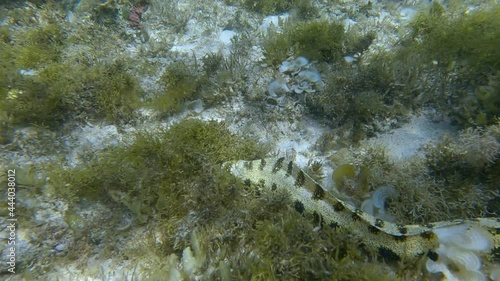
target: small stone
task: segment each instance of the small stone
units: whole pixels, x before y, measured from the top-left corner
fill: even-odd
[[[55,246],[55,250],[60,251],[64,251],[66,249],[66,245],[64,244],[57,244],[59,245]]]

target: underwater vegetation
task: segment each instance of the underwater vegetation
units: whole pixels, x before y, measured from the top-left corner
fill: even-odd
[[[262,43],[265,57],[263,62],[281,69],[284,63],[291,58],[304,58],[311,61],[318,66],[322,78],[317,92],[313,94],[301,95],[297,99],[300,103],[304,103],[311,113],[322,119],[326,119],[331,126],[337,128],[348,131],[345,142],[356,142],[368,136],[372,136],[378,129],[375,120],[379,118],[393,118],[404,115],[402,105],[412,98],[403,96],[405,89],[395,86],[399,84],[399,78],[395,75],[392,60],[394,56],[388,52],[380,52],[365,60],[362,54],[368,49],[375,38],[375,32],[352,29],[345,31],[343,23],[323,20],[303,22],[290,20],[283,23],[282,32],[270,27]],[[348,63],[344,57],[356,55],[354,62]]]
[[[384,267],[384,262],[362,251],[349,235],[329,229],[318,230],[318,218],[297,213],[286,194],[273,193],[256,185],[248,186],[231,176],[220,163],[238,159],[257,159],[265,156],[269,149],[253,140],[230,133],[226,124],[188,119],[158,131],[139,131],[122,146],[109,148],[76,167],[63,169],[56,163],[44,166],[51,171],[47,185],[54,193],[70,203],[64,220],[70,230],[81,235],[92,250],[98,245],[105,248],[110,257],[152,260],[149,255],[155,252],[160,261],[171,260],[171,256],[195,256],[197,265],[191,270],[209,280],[397,280],[392,271]],[[401,223],[424,223],[437,220],[481,216],[499,212],[496,183],[500,180],[499,148],[498,101],[498,49],[482,54],[478,50],[489,51],[490,44],[496,44],[498,10],[457,13],[452,17],[443,7],[434,4],[408,27],[412,32],[401,43],[396,54],[380,52],[368,58],[363,56],[375,38],[374,32],[345,31],[342,24],[325,20],[286,23],[283,32],[272,33],[264,40],[265,62],[277,69],[283,62],[304,57],[317,63],[318,71],[307,70],[297,74],[325,80],[326,87],[299,97],[297,101],[304,103],[312,114],[325,119],[345,137],[335,146],[325,140],[324,152],[370,136],[378,130],[377,119],[404,118],[406,109],[434,105],[454,116],[460,124],[477,126],[462,131],[458,140],[446,139],[425,149],[425,158],[407,163],[392,163],[381,149],[368,149],[357,153],[345,149],[330,158],[335,169],[332,178],[338,188],[358,202],[385,186],[393,187],[401,195],[386,202],[387,211]],[[87,56],[68,55],[70,44],[84,44],[96,38],[66,34],[66,27],[55,20],[44,24],[0,28],[0,143],[5,141],[13,127],[35,125],[57,128],[70,122],[103,121],[119,124],[133,121],[143,93],[128,59],[103,60],[92,48]],[[245,38],[235,38],[232,50],[242,49],[226,57],[218,53],[210,53],[196,60],[178,60],[165,67],[159,80],[162,93],[153,99],[151,106],[166,115],[178,113],[186,102],[198,99],[209,105],[214,105],[247,88],[245,61]],[[87,206],[95,201],[132,216],[133,223],[125,230],[117,217],[110,220],[107,234],[111,247],[89,234],[91,227],[75,206]],[[316,13],[310,1],[244,1],[250,10],[265,14],[292,10],[301,19],[311,20]],[[161,228],[162,243],[143,244],[127,253],[115,243],[115,235],[146,225]],[[102,24],[117,21],[120,5],[130,5],[132,1],[86,1],[96,21]],[[311,162],[307,171],[316,179],[323,179],[320,162]],[[165,277],[164,267],[158,265],[149,280],[158,280]],[[19,174],[19,181],[30,186],[46,184]],[[456,32],[449,27],[467,28],[458,19],[474,26],[470,31]],[[463,35],[477,46],[452,43]],[[447,42],[450,52],[439,48],[439,40]],[[346,62],[342,56],[354,57],[354,61]],[[292,8],[290,3],[308,8]],[[194,277],[186,273],[183,277],[187,280]],[[417,50],[422,56],[412,56]]]
[[[389,274],[385,267],[368,262],[360,262],[365,254],[356,247],[357,241],[331,229],[324,229],[324,231],[314,231],[314,225],[307,221],[313,221],[312,217],[304,217],[294,210],[288,204],[281,208],[274,207],[272,217],[264,216],[257,221],[255,228],[249,231],[246,248],[253,256],[239,258],[238,265],[231,259],[231,268],[234,268],[240,280],[372,280],[398,280]],[[262,205],[268,209],[272,206],[273,200]],[[259,214],[251,209],[251,215]]]
[[[335,188],[341,193],[345,195],[361,198],[367,194],[369,190],[369,183],[368,179],[370,175],[370,170],[366,167],[361,168],[359,173],[353,165],[349,164],[343,164],[336,167],[332,175],[332,179],[335,184]]]
[[[185,108],[187,103],[197,100],[201,100],[206,107],[216,106],[236,95],[247,91],[248,85],[247,62],[250,52],[250,40],[249,35],[241,34],[232,38],[232,51],[227,56],[219,52],[209,52],[199,59],[195,56],[184,56],[180,59],[176,60],[168,65],[163,72],[158,82],[162,86],[162,90],[157,94],[147,100],[146,105],[158,111],[161,116],[168,116],[178,112]]]
[[[16,57],[15,61],[18,67],[25,69],[35,68],[41,64],[49,63],[57,60],[64,43],[64,35],[59,25],[51,23],[41,27],[35,27],[26,31],[19,35],[22,39],[17,46],[18,48],[16,53],[19,52],[15,57]]]
[[[36,75],[30,76],[25,75],[20,77],[11,86],[10,95],[5,96],[0,102],[0,107],[7,113],[10,123],[14,125],[23,125],[36,124],[54,128],[70,120],[105,120],[111,122],[128,122],[134,117],[134,110],[141,92],[139,88],[137,79],[127,72],[123,63],[118,61],[90,67],[58,63],[51,64],[38,71]]]
[[[498,49],[500,34],[499,8],[465,11],[456,6],[445,7],[437,2],[420,12],[403,28],[407,34],[394,47],[394,51],[376,50],[365,57],[364,53],[376,37],[374,31],[361,31],[354,28],[344,31],[343,24],[325,21],[313,21],[305,22],[288,20],[282,24],[282,31],[271,28],[262,43],[266,63],[276,67],[291,57],[302,56],[318,64],[325,86],[321,91],[296,99],[308,107],[311,113],[327,121],[343,136],[342,142],[355,143],[380,131],[382,120],[391,120],[395,124],[405,119],[406,112],[429,106],[434,107],[463,127],[494,124],[500,107],[499,73],[500,55]]]
[[[245,89],[245,83],[247,79],[243,70],[239,56],[234,53],[226,57],[219,53],[208,53],[199,60],[202,63],[198,65],[198,61],[195,57],[191,63],[188,58],[184,61],[176,61],[167,66],[159,80],[159,84],[163,87],[163,91],[150,99],[146,104],[159,112],[161,116],[168,116],[180,111],[191,101],[200,100],[207,106],[211,106],[216,105]]]
[[[467,128],[461,131],[456,140],[446,136],[436,144],[428,144],[424,149],[425,155],[403,162],[390,160],[384,148],[361,143],[356,150],[343,148],[331,156],[330,160],[334,169],[332,177],[336,190],[349,201],[358,204],[366,199],[366,196],[382,187],[393,187],[399,195],[386,203],[387,212],[395,217],[398,223],[407,224],[463,218],[497,216],[499,212],[497,180],[500,166],[498,162],[500,158],[500,124],[496,123],[483,128]]]
[[[225,124],[212,121],[206,122],[188,118],[167,129],[151,132],[140,131],[123,146],[110,148],[82,165],[64,170],[57,164],[44,166],[51,171],[47,184],[52,192],[70,203],[65,219],[68,227],[90,243],[97,243],[84,218],[73,207],[95,201],[111,206],[116,210],[126,209],[133,214],[132,227],[142,226],[145,221],[160,228],[163,239],[161,245],[150,241],[158,238],[145,237],[136,249],[117,249],[102,243],[114,257],[139,259],[154,255],[163,260],[182,255],[183,261],[192,256],[195,266],[178,269],[182,274],[201,274],[207,280],[400,280],[382,261],[373,261],[371,256],[358,247],[362,241],[353,240],[348,234],[328,228],[317,230],[319,221],[314,215],[297,213],[287,194],[262,188],[257,184],[249,186],[234,177],[220,164],[230,159],[253,159],[265,156],[268,151],[253,140],[242,138],[229,132]],[[423,223],[440,219],[471,217],[497,207],[477,199],[474,195],[494,189],[498,175],[500,124],[490,126],[480,131],[471,129],[463,131],[456,142],[448,142],[464,160],[486,172],[479,176],[474,172],[468,174],[475,183],[473,187],[460,180],[469,191],[439,179],[433,175],[433,161],[440,161],[440,166],[446,165],[447,156],[431,146],[425,159],[406,164],[390,162],[381,148],[367,148],[357,151],[341,150],[331,158],[338,171],[333,176],[347,184],[354,178],[353,187],[364,189],[367,183],[371,192],[382,186],[394,186],[400,195],[386,203],[387,213],[395,216],[400,223]],[[116,230],[104,234],[114,236],[99,238],[108,241],[126,231],[120,229],[123,222],[114,219],[109,222]],[[168,276],[166,272],[179,267],[175,264],[155,267],[151,274],[155,276]],[[321,174],[321,163],[310,162],[311,173]],[[22,184],[39,185],[38,181],[21,175]],[[496,148],[476,155],[480,151],[496,142]],[[363,198],[370,191],[360,190],[356,196]],[[472,145],[483,142],[474,151]],[[69,256],[61,258],[65,260],[76,257]],[[407,274],[401,265],[402,274]],[[461,174],[468,175],[463,168]]]
[[[344,26],[341,24],[333,22],[321,21],[312,21],[312,22],[297,24],[290,32],[290,42],[296,49],[297,55],[304,56],[312,60],[331,62],[339,59],[342,52],[342,47],[341,43],[344,35]]]
[[[410,32],[402,41],[402,46],[399,48],[397,58],[406,62],[415,64],[413,71],[422,73],[416,78],[418,84],[426,84],[422,88],[425,99],[440,108],[445,113],[450,114],[461,126],[482,126],[495,123],[495,118],[499,115],[500,101],[500,86],[498,78],[500,71],[500,51],[497,47],[500,43],[500,7],[495,6],[490,9],[479,9],[467,11],[445,7],[435,1],[426,11],[417,15],[409,25]]]
[[[349,64],[342,62],[335,64],[335,70],[327,71],[324,79],[325,85],[322,91],[305,97],[305,104],[313,115],[326,119],[343,137],[339,143],[356,143],[364,138],[372,136],[381,129],[378,124],[380,119],[404,119],[406,111],[404,105],[409,107],[413,106],[407,101],[411,100],[410,95],[404,96],[406,90],[397,86],[398,80],[391,71],[391,65],[388,59],[392,56],[387,53],[380,53],[370,59],[370,63],[365,64],[362,57],[358,64]]]
[[[332,231],[314,231],[315,225],[313,216],[305,218],[294,210],[288,194],[246,185],[231,175],[220,163],[232,159],[250,159],[262,157],[267,153],[264,146],[229,133],[224,124],[213,121],[205,122],[188,118],[165,130],[137,133],[128,145],[111,148],[85,165],[65,170],[55,167],[48,183],[60,197],[68,199],[71,204],[65,220],[69,226],[82,233],[82,218],[71,211],[73,203],[97,200],[105,204],[123,206],[133,214],[134,225],[149,222],[159,226],[165,239],[160,248],[156,245],[143,245],[133,251],[133,259],[154,253],[164,259],[173,254],[186,258],[194,256],[195,266],[191,270],[205,276],[206,280],[320,280],[371,280],[376,276],[382,280],[392,280],[387,271],[378,264],[365,261],[365,254],[357,247],[358,241],[354,241],[346,235]]]
[[[121,59],[105,59],[98,57],[107,53],[103,45],[93,46],[98,37],[89,38],[89,34],[85,28],[74,30],[59,19],[64,16],[59,3],[49,2],[38,7],[28,4],[23,14],[17,8],[9,12],[9,16],[0,29],[0,60],[0,108],[2,112],[0,120],[1,143],[8,142],[13,128],[34,125],[52,129],[74,122],[79,123],[86,121],[103,121],[116,124],[125,124],[136,118],[135,110],[140,104],[139,99],[143,93],[139,86],[138,78],[131,73],[127,58]],[[103,28],[97,27],[92,30],[92,35],[98,34]]]
[[[133,214],[134,226],[147,222],[159,225],[166,240],[160,248],[149,249],[144,245],[134,251],[134,257],[148,256],[153,251],[165,259],[172,254],[185,256],[187,247],[193,248],[197,266],[194,271],[204,275],[210,280],[228,277],[243,280],[352,280],[368,280],[378,275],[381,281],[395,279],[378,263],[366,262],[366,254],[357,246],[362,241],[354,241],[346,234],[328,228],[315,232],[318,221],[311,215],[305,216],[295,211],[286,193],[275,193],[257,185],[247,185],[229,174],[220,163],[233,159],[255,159],[265,156],[268,151],[254,141],[231,134],[223,123],[186,119],[167,129],[152,132],[140,131],[124,146],[112,147],[83,165],[65,170],[54,167],[48,183],[57,195],[67,199],[72,204],[96,200],[109,205],[128,209]],[[374,147],[357,151],[341,150],[330,158],[336,168],[332,178],[339,184],[355,190],[351,194],[359,203],[370,193],[383,186],[393,186],[399,196],[385,203],[388,216],[395,216],[397,223],[422,223],[438,220],[480,216],[497,209],[495,197],[486,195],[494,191],[498,173],[500,125],[492,125],[482,130],[465,129],[456,142],[446,141],[426,148],[427,157],[407,163],[395,163],[389,160],[383,149]],[[69,210],[65,222],[75,230],[81,228],[82,218]],[[466,168],[456,169],[455,175],[439,175],[436,169],[454,168],[461,164]],[[310,172],[321,178],[321,163],[311,162]],[[453,153],[441,153],[443,145],[453,148]],[[199,245],[195,251],[193,235]],[[203,270],[208,267],[214,270]]]
[[[243,0],[243,4],[247,9],[264,14],[265,15],[276,13],[281,13],[285,12],[289,10],[293,7],[291,1],[277,0],[260,0],[256,1],[248,0]]]
[[[263,147],[249,140],[245,140],[229,132],[224,124],[213,121],[205,122],[189,118],[174,125],[170,129],[157,132],[138,132],[130,144],[123,147],[111,148],[96,160],[82,168],[71,169],[56,177],[68,182],[69,186],[64,188],[59,192],[70,199],[81,199],[112,198],[119,203],[124,204],[137,216],[137,220],[144,222],[153,215],[152,210],[155,209],[160,219],[175,216],[185,216],[189,210],[199,210],[203,208],[215,213],[218,200],[230,195],[232,191],[224,183],[229,180],[219,165],[224,161],[242,158],[254,158],[264,154]],[[100,177],[92,175],[99,170]],[[216,199],[211,196],[221,197]]]
[[[177,61],[169,65],[165,70],[160,79],[160,83],[164,86],[165,92],[153,100],[152,107],[166,114],[178,112],[181,108],[184,101],[196,99],[196,94],[200,91],[199,87],[201,84],[201,75],[198,74],[198,67],[181,61]]]
[[[257,12],[264,15],[276,14],[285,13],[283,12],[293,11],[297,14],[298,18],[305,19],[311,19],[315,17],[318,13],[318,9],[311,0],[258,0],[254,1],[250,0],[240,0],[242,5],[247,9],[251,11]]]
[[[334,62],[338,61],[343,53],[344,26],[340,23],[321,20],[322,21],[298,22],[285,22],[282,33],[270,27],[262,45],[266,59],[264,60],[267,64],[277,66],[287,59],[290,55],[295,56],[302,56],[308,59],[323,62]]]
[[[491,194],[495,197],[482,205],[478,204],[476,207],[482,210],[483,213],[493,213],[498,215],[499,211],[498,206],[498,187],[496,184],[500,170],[499,160],[500,154],[500,124],[497,118],[497,123],[483,128],[469,128],[462,130],[457,141],[445,138],[437,144],[426,148],[426,164],[429,170],[429,174],[435,179],[446,183],[450,188],[446,190],[445,195],[458,197],[475,192],[479,188],[483,194]],[[464,201],[474,201],[464,198]]]

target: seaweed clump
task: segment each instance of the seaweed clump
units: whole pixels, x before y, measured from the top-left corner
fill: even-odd
[[[460,124],[464,126],[481,126],[495,124],[495,119],[500,113],[500,84],[498,79],[500,71],[500,52],[497,47],[500,43],[500,7],[483,8],[466,12],[460,9],[447,9],[435,1],[427,11],[420,14],[411,22],[409,35],[402,42],[402,46],[398,51],[398,58],[414,66],[414,70],[422,73],[415,82],[421,86],[425,93],[425,99],[439,107],[444,112],[451,115]]]
[[[307,95],[305,102],[312,113],[326,118],[349,143],[357,142],[405,119],[406,112],[426,106],[433,106],[462,126],[478,127],[494,124],[500,108],[500,54],[498,49],[500,34],[500,9],[496,7],[479,9],[465,12],[462,7],[445,8],[438,3],[433,3],[427,10],[419,14],[408,24],[409,32],[396,47],[393,53],[381,51],[364,56],[363,51],[369,47],[374,37],[373,33],[355,36],[352,29],[345,34],[341,45],[345,51],[341,54],[350,56],[350,62],[337,61],[332,71],[324,74],[326,87],[320,92],[314,95]],[[270,62],[277,63],[292,49],[290,47],[281,49],[273,47],[281,57]],[[276,46],[286,46],[290,41],[278,42],[284,38],[275,35]],[[391,124],[387,125],[387,120],[391,120]]]
[[[44,26],[30,28],[19,35],[20,40],[17,41],[16,47],[19,48],[16,52],[15,59],[16,65],[20,68],[26,69],[38,67],[42,64],[46,64],[58,60],[65,41],[63,30],[59,25],[51,23]]]
[[[148,222],[161,228],[164,241],[159,249],[158,244],[144,245],[132,252],[135,257],[153,253],[169,260],[174,257],[182,255],[182,259],[196,259],[194,267],[174,270],[178,262],[168,265],[165,271],[185,273],[190,270],[210,280],[271,280],[276,278],[286,280],[339,280],[343,279],[372,280],[373,276],[380,276],[381,280],[388,280],[390,274],[377,263],[365,262],[365,254],[358,247],[359,242],[334,229],[315,231],[318,223],[312,214],[296,213],[287,193],[265,189],[258,185],[246,185],[227,171],[220,163],[233,159],[250,159],[263,157],[267,151],[253,141],[231,134],[223,123],[186,119],[165,130],[137,133],[130,144],[123,147],[112,147],[94,160],[84,165],[64,171],[56,169],[50,177],[50,184],[58,195],[68,199],[74,204],[95,200],[108,204],[125,206],[133,214],[137,223]],[[65,221],[70,225],[81,224],[81,219],[70,211]]]
[[[198,66],[195,64],[189,64],[182,61],[177,61],[170,64],[165,70],[160,79],[160,82],[165,89],[165,91],[159,96],[154,99],[152,103],[153,108],[157,109],[164,114],[171,114],[180,111],[183,103],[188,100],[194,99],[199,91],[200,81],[200,76],[198,73]]]
[[[278,14],[294,10],[296,11],[298,17],[304,19],[310,19],[314,17],[318,12],[317,8],[313,4],[311,0],[259,0],[255,1],[251,0],[243,0],[243,6],[249,10],[263,14],[263,15]]]
[[[199,60],[194,56],[191,63],[187,57],[183,60],[176,61],[167,66],[160,78],[159,83],[163,88],[159,94],[151,98],[149,105],[160,112],[160,117],[166,116],[180,112],[190,101],[201,100],[205,105],[210,106],[219,104],[240,92],[246,91],[248,78],[246,73],[247,63],[244,58],[249,56],[249,42],[251,39],[246,35],[240,35],[232,39],[232,51],[228,56],[224,56],[220,53],[208,53]]]
[[[71,199],[84,198],[90,199],[103,198],[111,199],[127,206],[137,217],[138,221],[145,221],[157,212],[160,219],[185,216],[188,212],[205,210],[205,215],[209,217],[227,202],[221,203],[231,197],[234,191],[227,182],[231,179],[221,167],[221,162],[242,158],[253,158],[263,155],[263,151],[257,144],[234,135],[227,130],[224,124],[213,121],[205,122],[189,119],[174,125],[169,129],[153,133],[149,132],[136,133],[132,143],[123,147],[112,148],[84,168],[71,169],[55,177],[67,182],[69,186],[62,189],[60,193]]]
[[[491,125],[484,128],[469,128],[462,130],[457,141],[449,138],[445,138],[436,145],[430,145],[426,147],[426,164],[429,170],[429,174],[438,181],[444,181],[448,187],[444,192],[445,196],[470,204],[469,209],[478,212],[477,216],[482,216],[493,213],[497,215],[500,213],[498,206],[498,196],[496,184],[500,170],[500,165],[498,161],[500,157],[500,124],[497,120],[497,124]],[[490,200],[487,202],[476,202],[471,194],[482,194],[483,197]]]
[[[38,71],[37,75],[21,77],[10,86],[15,88],[10,91],[11,95],[5,95],[0,102],[0,106],[9,115],[9,119],[12,124],[21,125],[38,124],[53,128],[71,120],[81,121],[91,119],[103,120],[116,123],[130,121],[134,116],[134,110],[138,103],[138,99],[141,93],[137,79],[126,71],[124,62],[116,61],[91,67],[80,65],[72,65],[64,63],[53,63]]]
[[[372,192],[383,186],[393,186],[399,196],[386,203],[387,212],[396,218],[397,223],[406,224],[425,223],[448,220],[468,218],[485,217],[499,214],[498,194],[496,184],[500,170],[498,162],[500,152],[499,125],[492,125],[482,129],[467,129],[461,132],[458,139],[454,140],[448,137],[435,144],[430,144],[424,148],[425,157],[415,157],[408,161],[394,161],[389,158],[384,148],[362,142],[357,150],[343,148],[329,158],[334,166],[342,167],[342,163],[350,163],[360,171],[353,182],[343,175],[353,176],[353,170],[350,166],[347,173],[340,170],[333,174],[333,180],[338,179],[358,189],[350,193],[345,188],[338,190],[342,196],[346,196],[350,202],[358,203],[363,201],[368,192]]]
[[[413,102],[416,95],[411,89],[399,86],[406,83],[394,71],[395,67],[392,61],[393,56],[385,52],[379,52],[365,61],[364,57],[359,58],[360,62],[356,64],[338,63],[333,71],[327,73],[325,80],[326,85],[323,91],[305,97],[305,103],[312,113],[326,119],[339,133],[343,137],[338,141],[348,143],[357,143],[364,138],[373,136],[378,131],[383,129],[380,120],[403,119],[406,111],[405,107],[412,107],[416,106]]]
[[[359,242],[330,228],[326,228],[320,231],[315,231],[313,215],[306,215],[293,211],[290,204],[286,207],[274,211],[272,216],[262,218],[255,222],[255,228],[248,231],[246,247],[250,254],[239,258],[239,263],[236,264],[234,259],[230,259],[232,265],[239,280],[397,280],[390,277],[389,271],[379,264],[372,262],[363,262],[364,254],[358,247]]]
[[[86,42],[75,47],[73,39],[82,35],[77,32],[69,33],[69,27],[60,23],[63,5],[50,1],[39,8],[29,5],[24,9],[17,9],[12,11],[8,20],[1,30],[0,55],[2,59],[0,74],[3,78],[0,84],[0,108],[3,113],[0,119],[3,135],[8,135],[7,131],[14,126],[28,126],[34,124],[53,129],[73,121],[96,120],[114,123],[126,123],[133,120],[141,92],[137,78],[130,73],[127,64],[124,59],[110,60],[98,60],[98,51],[92,48],[78,54],[78,49],[88,47],[92,42]],[[35,25],[30,17],[44,19]],[[96,36],[91,40],[102,40]]]
[[[262,46],[265,56],[265,62],[276,67],[284,62],[291,56],[302,56],[315,62],[321,70],[325,86],[315,93],[310,95],[306,95],[298,101],[304,103],[312,113],[323,119],[327,119],[332,126],[349,132],[344,134],[350,142],[356,142],[368,136],[372,136],[378,129],[377,119],[398,118],[404,115],[403,104],[409,104],[417,94],[399,85],[406,85],[406,76],[399,76],[395,70],[394,56],[388,52],[378,52],[367,59],[362,55],[370,46],[375,38],[375,32],[367,32],[353,28],[346,32],[343,23],[320,20],[321,21],[300,22],[296,23],[291,21],[284,22],[281,32],[275,28],[269,28],[268,33],[263,42]],[[346,62],[345,56],[350,56],[353,62]]]
[[[292,54],[295,56],[303,56],[311,60],[316,60],[322,62],[337,62],[341,57],[343,53],[344,27],[341,23],[322,20],[321,21],[301,22],[293,24],[287,21],[281,33],[271,28],[268,30],[268,34],[263,43],[263,47],[266,58],[265,59],[266,63],[276,66],[280,64]]]
[[[291,1],[279,0],[261,0],[255,1],[249,0],[245,0],[243,4],[247,9],[267,15],[269,14],[278,13],[282,13],[287,11],[291,9],[292,5]]]

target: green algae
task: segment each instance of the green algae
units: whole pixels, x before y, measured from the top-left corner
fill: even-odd
[[[88,52],[72,53],[74,38],[81,36],[80,30],[69,35],[69,29],[59,21],[62,12],[60,4],[52,3],[42,4],[39,10],[30,5],[25,14],[18,14],[18,8],[12,12],[10,22],[18,23],[2,25],[0,48],[1,57],[0,74],[3,78],[0,83],[0,107],[4,113],[0,119],[2,139],[9,139],[9,131],[14,127],[23,127],[33,125],[43,126],[52,129],[73,121],[81,122],[91,120],[111,122],[116,124],[130,122],[135,116],[134,111],[137,107],[139,98],[142,93],[138,85],[138,80],[129,72],[126,60],[97,60],[95,50],[91,48]],[[32,12],[32,17],[43,17],[44,23],[35,25],[27,17]],[[93,56],[93,61],[89,60]]]
[[[243,0],[243,4],[247,9],[267,15],[270,14],[278,13],[282,13],[291,9],[292,5],[291,1],[279,0],[260,0],[256,1],[250,0]]]
[[[339,23],[322,20],[317,21],[290,23],[285,23],[283,32],[280,33],[270,28],[266,37],[262,45],[266,56],[265,62],[271,65],[278,65],[288,58],[291,52],[295,56],[303,56],[311,60],[316,60],[322,62],[337,62],[343,53],[342,47],[344,36],[344,26]]]
[[[373,51],[368,58],[362,55],[374,39],[374,33],[357,34],[351,30],[345,33],[341,42],[344,51],[341,55],[355,55],[355,61],[347,64],[337,60],[322,60],[334,64],[334,68],[322,74],[326,83],[325,89],[314,95],[307,95],[305,103],[312,113],[332,124],[347,139],[340,142],[356,143],[365,138],[373,136],[377,132],[380,119],[404,121],[406,112],[431,105],[436,108],[444,115],[451,116],[453,120],[463,127],[493,125],[499,113],[499,75],[500,55],[497,49],[500,27],[498,6],[492,9],[479,9],[465,12],[455,5],[448,8],[434,2],[429,8],[416,16],[407,26],[408,35],[404,36],[391,53],[387,51]],[[267,62],[276,65],[292,48],[290,36],[284,36],[290,28],[285,25],[283,35],[271,34],[277,39],[271,39],[271,51],[276,50]]]
[[[354,241],[343,233],[326,227],[320,231],[315,231],[320,222],[311,214],[305,216],[295,211],[287,193],[263,189],[257,185],[246,186],[222,167],[221,163],[231,159],[252,159],[264,156],[262,146],[229,133],[224,124],[213,121],[207,122],[190,119],[181,122],[164,131],[138,133],[127,146],[110,148],[98,157],[84,165],[63,171],[55,169],[49,184],[56,188],[58,196],[62,196],[74,204],[81,201],[96,200],[106,204],[124,206],[134,214],[134,224],[148,222],[160,225],[167,242],[159,249],[145,249],[145,245],[133,252],[134,256],[154,252],[163,257],[182,252],[188,247],[193,249],[199,268],[214,267],[216,271],[209,271],[206,277],[211,280],[224,277],[241,280],[270,280],[274,279],[299,280],[309,279],[320,280],[335,280],[354,278],[366,281],[373,273],[385,280],[390,280],[389,274],[376,263],[364,262],[365,255],[358,246],[359,241]],[[82,219],[69,210],[66,220],[68,224],[77,229],[82,226]]]
[[[16,50],[15,61],[16,64],[19,68],[26,69],[38,67],[41,65],[56,61],[58,60],[60,52],[64,44],[64,35],[60,26],[56,24],[48,24],[41,27],[35,27],[24,32],[18,36],[23,39],[18,44],[19,49]]]
[[[362,202],[368,192],[373,191],[382,186],[393,186],[399,195],[396,200],[391,200],[387,206],[388,213],[395,215],[397,223],[410,224],[466,218],[485,217],[498,214],[498,208],[495,182],[498,178],[500,149],[498,144],[499,136],[499,123],[480,129],[469,128],[460,132],[458,138],[443,137],[441,141],[434,144],[429,144],[424,147],[424,157],[418,156],[402,161],[391,160],[384,148],[362,143],[355,150],[349,149],[342,149],[330,157],[333,166],[339,165],[341,168],[343,163],[353,163],[359,170],[354,179],[349,181],[345,180],[355,191],[343,189],[338,190],[342,195],[347,196],[354,202]],[[335,171],[332,178],[339,177],[340,172]]]
[[[165,92],[154,99],[151,104],[154,109],[158,110],[163,114],[170,114],[178,112],[186,101],[195,99],[200,87],[202,79],[201,75],[198,74],[198,66],[194,64],[192,65],[182,61],[178,61],[168,65],[160,79],[160,83],[165,87]]]
[[[500,139],[500,125],[497,120],[496,124],[487,126],[484,128],[468,128],[461,131],[457,140],[445,137],[438,143],[434,145],[428,145],[425,150],[426,154],[426,159],[425,163],[429,170],[429,174],[438,181],[443,181],[447,183],[448,188],[442,191],[445,195],[456,200],[464,201],[464,204],[469,204],[474,201],[470,194],[476,193],[479,188],[485,198],[489,198],[488,202],[476,203],[479,206],[472,206],[472,209],[478,208],[481,212],[476,216],[482,216],[489,212],[493,212],[498,213],[498,208],[491,207],[497,199],[495,193],[497,189],[494,179],[496,179],[499,171],[498,159],[500,155],[500,145],[498,144]]]
[[[228,132],[223,124],[212,121],[207,123],[196,120],[184,120],[167,130],[156,133],[139,132],[134,138],[133,143],[124,147],[113,148],[103,154],[97,161],[90,163],[83,169],[71,169],[56,177],[68,182],[69,187],[60,191],[70,199],[83,198],[95,199],[100,198],[116,199],[122,197],[121,201],[142,219],[152,216],[151,210],[159,206],[160,217],[181,216],[186,215],[189,210],[198,210],[209,205],[215,209],[221,199],[232,194],[225,184],[229,179],[226,173],[221,169],[220,164],[231,159],[250,158],[262,155],[262,150],[254,143],[246,141]],[[99,171],[99,176],[95,175]]]
[[[394,86],[398,81],[398,77],[393,70],[393,66],[390,60],[392,56],[387,53],[380,53],[375,56],[371,57],[369,63],[352,64],[338,63],[335,70],[325,73],[325,88],[319,92],[305,97],[305,104],[315,116],[326,120],[339,131],[343,131],[344,139],[336,141],[344,143],[357,143],[364,138],[373,136],[377,129],[375,123],[381,118],[404,118],[405,112],[401,104],[412,105],[408,101],[411,97],[405,96],[406,89]]]
[[[249,0],[241,0],[243,7],[251,11],[259,13],[264,15],[279,14],[286,12],[292,11],[299,19],[304,19],[308,20],[316,17],[318,13],[318,9],[311,0],[259,0],[255,1]],[[225,0],[228,2],[230,0]]]
[[[482,126],[494,123],[499,113],[498,109],[500,105],[498,75],[500,71],[500,53],[497,47],[500,43],[500,8],[496,6],[490,9],[479,9],[466,12],[458,8],[446,8],[438,3],[433,3],[428,10],[419,14],[409,25],[410,34],[402,40],[403,46],[399,48],[397,56],[401,59],[413,60],[413,64],[423,75],[417,79],[417,83],[422,83],[423,76],[432,75],[436,78],[428,86],[430,93],[425,97],[447,114],[452,115],[457,122],[464,126]]]
[[[136,78],[127,73],[123,63],[118,61],[93,67],[87,67],[80,65],[72,65],[61,63],[53,63],[38,71],[37,75],[31,76],[25,76],[15,83],[15,90],[17,94],[13,97],[4,96],[4,99],[0,101],[0,106],[8,113],[10,122],[17,125],[25,126],[31,124],[37,124],[49,127],[56,127],[69,120],[75,120],[79,121],[87,119],[105,120],[111,122],[127,122],[133,118],[135,108],[138,104],[138,99],[141,93]]]
[[[342,44],[344,37],[344,26],[340,23],[324,21],[314,21],[306,23],[301,23],[294,27],[290,34],[291,44],[297,48],[296,55],[305,57],[312,60],[331,62],[339,60],[342,54]]]

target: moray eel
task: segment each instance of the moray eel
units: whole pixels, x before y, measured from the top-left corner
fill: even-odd
[[[290,194],[295,209],[301,213],[307,212],[319,215],[323,224],[328,225],[340,232],[344,232],[363,240],[362,246],[368,250],[379,254],[386,259],[414,262],[426,254],[432,260],[437,259],[437,255],[434,251],[438,245],[437,236],[433,230],[465,224],[486,230],[493,244],[493,249],[489,254],[497,253],[500,245],[500,218],[480,218],[468,220],[463,219],[430,223],[425,225],[401,225],[379,219],[362,211],[354,206],[343,201],[327,191],[319,184],[291,161],[286,161],[284,157],[276,159],[271,158],[251,161],[238,161],[230,163],[230,172],[240,178],[248,185],[256,184],[272,190],[284,189]]]

